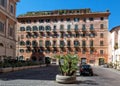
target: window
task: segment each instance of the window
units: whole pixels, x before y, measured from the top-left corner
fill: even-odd
[[[45,21],[42,19],[40,19],[39,22],[42,23]]]
[[[90,33],[89,36],[91,37],[95,37],[96,34],[94,33]]]
[[[84,33],[83,32],[82,37],[86,37],[86,33]]]
[[[31,27],[29,26],[27,26],[26,29],[26,31],[31,31]]]
[[[51,29],[51,27],[50,26],[46,26],[46,31],[50,31]]]
[[[20,53],[24,53],[24,49],[20,49]]]
[[[104,17],[101,17],[100,20],[103,21],[104,19]]]
[[[66,18],[66,21],[69,22],[70,22],[70,18]]]
[[[84,39],[82,42],[82,46],[85,47],[86,45],[86,41]]]
[[[25,42],[24,41],[20,41],[20,45],[23,46],[25,45]]]
[[[93,24],[90,24],[90,30],[94,30],[94,28]]]
[[[26,45],[29,46],[31,45],[31,43],[28,39],[28,41],[26,41]]]
[[[74,22],[79,22],[79,18],[74,18]]]
[[[86,25],[84,24],[83,23],[82,28],[83,31],[86,30]]]
[[[102,50],[100,50],[100,54],[104,54],[104,51]]]
[[[12,3],[10,6],[10,13],[14,14],[14,5]]]
[[[61,22],[65,21],[63,20],[65,19],[60,19]]]
[[[5,24],[4,23],[0,21],[0,32],[4,32],[5,26]]]
[[[104,34],[102,33],[100,33],[100,38],[103,38],[104,36]]]
[[[58,22],[58,20],[56,19],[54,19],[53,22]]]
[[[20,27],[20,31],[25,31],[25,27]]]
[[[33,47],[37,47],[38,44],[37,41],[32,41],[32,45]]]
[[[84,18],[83,21],[86,22],[86,18]]]
[[[90,40],[90,45],[92,48],[94,44],[93,40]]]
[[[94,51],[92,50],[94,49],[90,49],[90,54],[93,54]]]
[[[41,39],[39,42],[39,46],[42,47],[43,45],[43,41]]]
[[[53,27],[53,30],[56,30],[57,28],[55,24]]]
[[[104,28],[104,24],[100,24],[100,29],[103,29]]]
[[[7,6],[7,0],[0,0],[0,5],[6,8]]]
[[[56,47],[57,41],[54,40],[53,43],[53,47]]]
[[[31,23],[31,20],[26,20],[26,23]]]
[[[70,46],[71,42],[69,41],[67,41],[67,46],[71,47]]]
[[[47,24],[49,21],[50,23],[50,19],[46,19]]]
[[[44,26],[39,26],[39,31],[44,31]]]
[[[60,45],[61,47],[65,46],[65,45],[64,41],[60,41]]]
[[[76,23],[75,27],[75,30],[78,30],[78,25]]]
[[[9,36],[13,37],[14,35],[14,28],[10,27],[9,30]]]
[[[37,26],[33,26],[33,31],[38,31],[38,27]]]
[[[71,29],[71,25],[67,25],[67,29],[71,30],[69,29]]]
[[[79,46],[79,41],[74,41],[74,46]]]
[[[36,20],[32,21],[35,23],[38,21]]]
[[[91,21],[95,20],[93,18],[89,18],[90,22]]]
[[[45,42],[45,46],[48,46],[46,47],[51,46],[51,42],[50,41],[47,41]]]
[[[60,25],[60,29],[64,30],[62,29],[64,29],[64,25]]]
[[[31,49],[29,47],[27,50],[26,48],[26,53],[30,53],[31,51]]]
[[[102,41],[100,41],[100,46],[103,46],[104,44],[104,42]]]

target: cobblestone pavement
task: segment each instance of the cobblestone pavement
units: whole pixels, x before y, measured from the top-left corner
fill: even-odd
[[[74,84],[59,84],[55,82],[55,78],[56,74],[60,73],[58,71],[58,67],[56,66],[49,66],[47,67],[42,67],[34,69],[30,69],[24,70],[13,72],[0,74],[0,86],[120,86],[120,81],[119,83],[120,78],[120,74],[106,68],[99,67],[95,67],[93,68],[94,70],[94,75],[93,77],[85,76],[77,76],[77,82]]]

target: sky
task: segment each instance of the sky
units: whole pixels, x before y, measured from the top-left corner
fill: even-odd
[[[111,30],[112,28],[120,25],[120,0],[19,0],[21,1],[17,3],[17,10],[16,12],[17,16],[21,14],[24,14],[28,12],[35,11],[46,11],[60,9],[76,9],[89,8],[92,10],[90,11],[97,12],[103,12],[107,10],[109,10],[111,14],[110,13],[109,20],[109,28],[107,29]]]

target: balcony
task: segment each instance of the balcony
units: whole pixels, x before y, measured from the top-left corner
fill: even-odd
[[[77,44],[75,44],[74,47],[79,47],[79,45]]]
[[[64,32],[64,28],[60,28],[60,32]]]
[[[80,30],[77,28],[75,28],[74,31],[77,32]]]
[[[67,32],[71,32],[72,31],[69,27],[67,30]]]
[[[86,28],[82,28],[82,31],[85,32],[87,31]]]

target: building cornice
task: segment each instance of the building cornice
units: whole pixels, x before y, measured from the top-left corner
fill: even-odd
[[[67,17],[65,16],[70,17],[76,17],[74,16],[79,17],[94,17],[92,18],[97,17],[105,17],[103,16],[107,17],[111,14],[108,12],[104,12],[102,13],[93,13],[79,14],[73,14],[59,15],[44,15],[40,16],[42,15],[29,16],[20,16],[16,18],[19,19],[23,19],[36,18],[51,18],[54,17],[52,18],[57,17]]]

